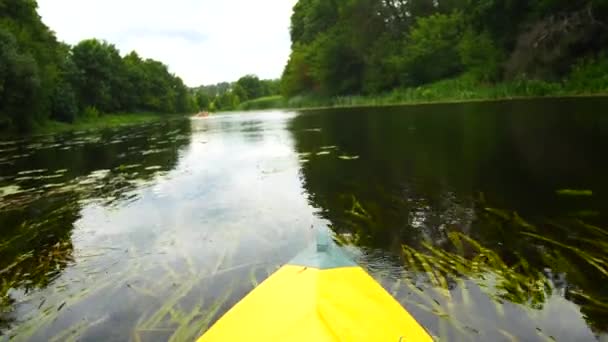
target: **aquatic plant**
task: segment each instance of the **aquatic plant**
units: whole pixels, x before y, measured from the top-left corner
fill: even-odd
[[[440,244],[431,240],[422,240],[410,245],[403,243],[400,257],[406,271],[405,278],[387,282],[387,286],[399,301],[440,318],[436,333],[443,340],[451,340],[450,334],[457,333],[466,336],[479,327],[471,327],[461,321],[461,316],[475,317],[479,321],[484,321],[471,302],[471,298],[479,298],[480,291],[493,301],[497,315],[504,315],[505,305],[518,305],[522,315],[528,315],[530,324],[534,324],[535,310],[542,310],[553,296],[564,296],[578,304],[591,326],[599,331],[605,331],[604,317],[608,317],[608,294],[604,288],[593,281],[605,282],[608,278],[608,231],[578,219],[545,220],[540,223],[530,223],[516,212],[486,206],[485,198],[481,195],[477,202],[477,220],[476,224],[509,237],[505,244],[488,246],[480,237],[476,238],[457,230],[446,232],[447,241]],[[339,242],[346,245],[371,242],[364,237],[371,231],[381,231],[386,220],[377,216],[382,212],[365,202],[360,202],[355,196],[351,196],[351,208],[345,211],[345,215],[350,218],[335,228]],[[403,210],[412,210],[410,204],[396,204]],[[509,336],[509,332],[496,327],[499,334]],[[543,339],[551,339],[539,330],[538,335]]]

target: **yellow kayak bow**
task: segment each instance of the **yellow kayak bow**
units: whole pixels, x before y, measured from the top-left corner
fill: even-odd
[[[329,237],[320,237],[318,243],[308,248],[262,283],[229,311],[198,340],[198,342],[233,341],[263,342],[270,341],[308,342],[335,341],[366,341],[409,342],[432,341],[430,335],[407,311],[368,274],[350,259],[346,255]]]

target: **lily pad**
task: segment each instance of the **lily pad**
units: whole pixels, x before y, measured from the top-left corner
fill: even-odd
[[[88,178],[99,179],[105,178],[110,172],[110,170],[97,170],[89,174]]]
[[[30,170],[18,172],[18,175],[28,175],[35,174],[44,173],[48,171],[47,169],[37,169],[35,170]]]
[[[157,154],[162,153],[167,151],[164,149],[151,149],[143,152],[142,151],[142,155],[147,156],[145,155]]]
[[[121,165],[116,168],[119,171],[124,171],[141,167],[141,164],[132,164],[130,165]]]
[[[47,188],[57,188],[61,187],[65,185],[65,183],[48,183],[50,184],[46,184],[42,187]]]
[[[592,190],[569,189],[568,189],[562,189],[555,192],[559,195],[568,196],[592,196],[593,194]]]
[[[0,187],[0,197],[2,197],[15,194],[22,192],[21,188],[17,185],[8,185],[10,186]]]
[[[15,178],[15,181],[20,182],[24,181],[33,180],[36,178],[32,176],[22,176],[24,177],[19,177]]]

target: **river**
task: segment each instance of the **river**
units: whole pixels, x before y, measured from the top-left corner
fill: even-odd
[[[608,139],[608,98],[588,98],[303,111],[274,111],[226,114],[200,119],[186,119],[91,132],[82,132],[0,141],[0,340],[160,341],[194,339],[250,291],[313,240],[317,229],[329,229],[346,250],[435,336],[446,340],[479,341],[591,341],[608,339],[608,159],[604,153]]]

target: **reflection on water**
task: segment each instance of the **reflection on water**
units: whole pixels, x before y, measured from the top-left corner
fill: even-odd
[[[0,218],[4,235],[0,243],[2,286],[1,339],[14,337],[18,340],[117,340],[191,340],[199,335],[223,313],[283,263],[297,253],[312,238],[311,225],[325,225],[307,203],[298,177],[299,163],[293,152],[293,140],[286,126],[293,113],[263,113],[248,116],[231,115],[208,119],[165,123],[98,133],[87,133],[3,143]]]
[[[595,110],[608,104],[606,98],[586,101],[566,100],[338,110],[309,112],[294,119],[290,127],[296,139],[296,148],[302,157],[303,180],[313,206],[319,207],[342,243],[362,247],[368,256],[381,254],[378,259],[360,261],[435,335],[450,340],[592,340],[608,330],[608,293],[604,284],[608,275],[608,249],[605,243],[588,243],[608,237],[607,231],[596,227],[608,227],[605,172],[608,163],[598,147],[608,134],[608,121]],[[561,189],[588,189],[579,193],[593,196],[565,196]],[[456,234],[474,239],[455,243]]]
[[[608,227],[605,171],[608,163],[598,149],[608,132],[608,121],[594,111],[608,103],[603,99],[316,111],[299,113],[269,112],[224,115],[211,118],[175,121],[95,133],[85,132],[0,143],[0,339],[27,340],[181,341],[195,339],[242,297],[314,238],[313,227],[330,227],[352,256],[394,295],[433,335],[450,340],[592,340],[608,331],[608,305],[602,251],[606,251],[603,227]]]

